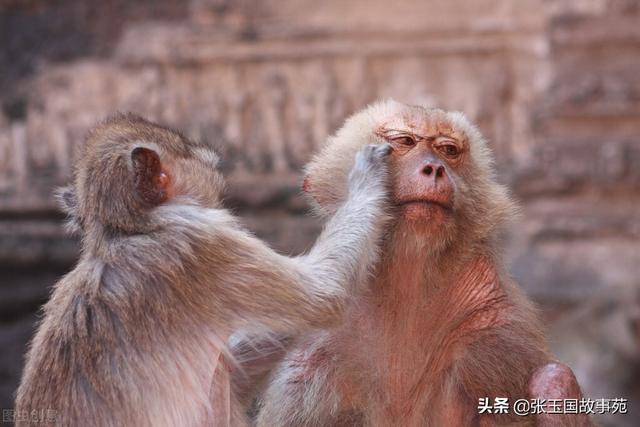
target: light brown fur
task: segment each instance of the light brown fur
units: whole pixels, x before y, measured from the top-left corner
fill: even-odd
[[[224,181],[216,169],[217,155],[205,145],[190,141],[176,132],[132,115],[117,115],[90,131],[77,168],[73,185],[62,192],[60,198],[71,217],[72,228],[82,233],[82,254],[76,268],[56,284],[30,348],[16,402],[16,412],[55,410],[57,425],[92,426],[244,425],[244,409],[229,391],[227,364],[234,364],[225,344],[230,333],[237,328],[267,329],[294,334],[312,327],[327,326],[339,320],[348,285],[365,275],[377,256],[378,240],[385,222],[386,174],[386,148],[366,147],[357,157],[350,175],[344,179],[349,193],[308,255],[292,258],[279,255],[243,229],[219,203]]]
[[[536,311],[504,270],[497,239],[502,226],[516,212],[505,188],[496,182],[491,154],[481,134],[461,114],[415,107],[389,101],[373,105],[351,117],[307,167],[306,187],[321,214],[330,215],[345,197],[345,188],[339,184],[351,165],[352,154],[373,135],[391,142],[394,152],[391,157],[392,199],[397,203],[394,226],[384,241],[381,260],[369,282],[352,300],[341,326],[305,336],[296,343],[270,379],[258,416],[258,426],[446,426],[510,424],[534,424],[534,417],[478,414],[478,398],[508,397],[512,404],[516,399],[546,396],[530,393],[529,384],[535,370],[551,360]],[[567,424],[583,422],[575,417],[563,420]],[[543,385],[553,377],[540,378]]]

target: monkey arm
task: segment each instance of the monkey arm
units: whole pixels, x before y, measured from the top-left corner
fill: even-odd
[[[236,249],[245,251],[244,255],[234,259],[252,259],[257,261],[248,266],[243,263],[237,264],[237,276],[252,275],[249,280],[236,284],[235,289],[246,288],[247,295],[236,294],[237,302],[242,307],[242,299],[259,300],[260,304],[250,307],[254,311],[249,315],[261,317],[271,328],[278,329],[283,325],[289,330],[292,325],[325,326],[339,319],[343,301],[349,292],[348,285],[359,282],[376,259],[379,238],[385,219],[382,213],[383,196],[377,198],[358,193],[346,202],[328,222],[310,252],[306,255],[295,258],[289,258],[276,253],[260,241],[246,234],[235,242]]]
[[[347,204],[332,217],[309,254],[295,259],[301,269],[307,271],[307,282],[313,286],[324,287],[340,292],[342,283],[354,284],[366,280],[367,268],[373,264],[377,256],[377,243],[374,239],[375,231],[372,227],[379,227],[377,223],[386,220],[380,216],[376,217],[358,206],[365,206],[366,200],[351,200],[351,204]],[[231,347],[231,352],[242,368],[232,372],[232,382],[237,395],[247,403],[253,398],[271,371],[281,360],[288,350],[293,341],[290,334],[281,334],[277,336],[261,334],[257,337],[243,338]]]
[[[385,218],[373,216],[366,205],[367,201],[363,200],[352,200],[337,211],[327,224],[310,253],[295,259],[302,276],[307,278],[301,281],[310,284],[312,288],[324,288],[338,295],[342,293],[341,287],[345,284],[362,283],[369,267],[373,265],[377,257],[376,227],[380,227]],[[290,334],[275,336],[262,334],[257,337],[242,339],[231,348],[231,352],[242,368],[234,371],[232,375],[232,383],[238,396],[247,403],[253,398],[268,375],[281,360],[288,350],[293,341]],[[347,293],[354,290],[347,288]]]
[[[245,327],[254,323],[275,330],[290,332],[311,326],[324,326],[334,322],[339,318],[346,293],[345,286],[366,270],[375,257],[372,240],[379,237],[384,220],[382,213],[383,195],[377,198],[360,194],[349,199],[328,223],[313,249],[306,256],[291,258],[278,254],[259,239],[246,232],[225,209],[207,209],[196,206],[176,205],[161,206],[156,211],[157,218],[163,218],[168,239],[177,232],[191,244],[184,261],[194,264],[191,274],[198,275],[196,282],[207,282],[215,291],[203,289],[199,297],[210,301],[209,306],[233,328]]]
[[[369,269],[378,259],[380,243],[385,225],[392,219],[385,210],[388,195],[386,177],[387,171],[385,159],[391,152],[391,147],[387,144],[365,146],[356,156],[355,163],[348,177],[348,189],[346,200],[337,210],[329,220],[309,253],[295,259],[300,272],[310,279],[315,289],[335,292],[347,285],[365,282]],[[350,293],[355,289],[346,289]]]
[[[320,289],[335,290],[364,280],[369,270],[377,261],[379,253],[379,245],[383,228],[389,219],[384,210],[382,195],[378,196],[359,193],[349,199],[330,219],[313,247],[308,254],[294,259],[302,272],[314,282],[314,286]]]
[[[347,292],[348,284],[360,281],[377,257],[379,243],[384,227],[390,218],[385,212],[387,197],[386,178],[387,174],[386,159],[392,151],[388,144],[365,146],[356,156],[353,168],[349,174],[347,198],[328,222],[309,254],[294,259],[278,254],[261,241],[243,230],[227,210],[205,208],[192,204],[165,204],[155,210],[156,219],[165,223],[164,229],[169,230],[168,238],[177,234],[186,237],[190,244],[196,264],[193,269],[203,273],[216,287],[211,305],[223,313],[231,329],[257,323],[270,329],[291,332],[313,326],[324,326],[338,320]]]

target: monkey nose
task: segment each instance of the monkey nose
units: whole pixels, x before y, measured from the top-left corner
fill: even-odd
[[[445,169],[444,166],[436,163],[428,163],[423,167],[422,172],[423,174],[427,176],[436,178],[436,179],[444,177],[445,173]]]

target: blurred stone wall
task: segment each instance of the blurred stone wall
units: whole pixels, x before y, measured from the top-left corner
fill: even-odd
[[[589,397],[640,399],[640,339],[640,3],[635,0],[421,0],[281,1],[217,0],[69,1],[5,0],[0,5],[0,322],[0,408],[11,408],[26,343],[32,333],[36,309],[46,298],[51,284],[72,266],[78,252],[77,242],[65,236],[51,195],[54,187],[69,181],[75,151],[90,125],[114,111],[133,111],[184,130],[188,136],[208,142],[220,151],[229,183],[228,203],[257,234],[285,253],[298,253],[310,245],[320,228],[299,193],[302,166],[349,114],[375,100],[390,97],[407,102],[460,110],[477,122],[494,149],[501,179],[511,186],[523,205],[523,216],[509,233],[507,254],[513,274],[542,308],[556,354],[573,366]],[[610,425],[632,425],[633,416],[601,419]]]

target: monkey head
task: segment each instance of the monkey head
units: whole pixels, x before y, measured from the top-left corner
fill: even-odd
[[[349,118],[341,129],[329,139],[325,147],[307,166],[303,189],[311,195],[317,211],[330,215],[345,198],[346,188],[343,184],[351,167],[356,150],[365,144],[389,142],[393,149],[389,166],[392,174],[391,193],[395,211],[396,229],[414,236],[427,238],[432,247],[443,248],[451,241],[481,239],[486,238],[515,211],[505,187],[496,182],[491,152],[478,130],[460,113],[406,105],[389,100],[372,105]]]
[[[218,157],[214,151],[204,144],[190,141],[179,133],[147,121],[133,114],[119,114],[108,119],[90,130],[80,155],[73,185],[61,189],[57,195],[59,203],[70,218],[71,229],[83,229],[97,225],[110,230],[128,233],[142,233],[150,231],[155,226],[148,215],[151,209],[165,203],[197,204],[206,207],[218,207],[223,186],[223,178],[217,170]]]

